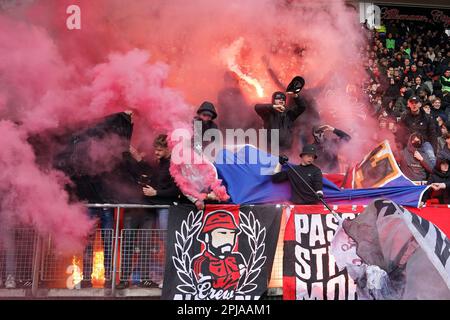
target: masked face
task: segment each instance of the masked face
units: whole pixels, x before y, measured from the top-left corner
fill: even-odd
[[[324,130],[320,129],[316,129],[318,130],[315,130],[313,134],[314,138],[317,143],[323,143],[325,139],[324,136]]]
[[[422,142],[421,142],[420,138],[417,137],[413,137],[413,140],[412,138],[411,143],[413,147],[418,149],[422,146]]]

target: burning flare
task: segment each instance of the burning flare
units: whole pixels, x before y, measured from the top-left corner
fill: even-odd
[[[93,270],[91,276],[93,286],[96,287],[98,286],[101,287],[104,285],[105,281],[105,277],[104,258],[104,251],[95,251],[93,255]]]
[[[93,287],[98,287],[100,288],[104,286],[105,282],[105,267],[104,262],[105,258],[104,254],[104,250],[101,244],[102,242],[102,233],[97,231],[95,235],[94,247],[93,258],[93,266],[91,275],[91,279]]]
[[[81,271],[80,264],[80,259],[79,259],[75,256],[73,256],[72,260],[72,264],[67,267],[66,273],[71,274],[68,278],[66,282],[66,284],[69,289],[73,289],[78,286],[83,279],[83,275]]]
[[[264,90],[262,86],[257,79],[251,77],[251,76],[244,74],[239,66],[236,61],[236,57],[241,50],[245,40],[241,37],[233,42],[230,46],[226,48],[221,51],[221,55],[225,60],[230,71],[234,72],[239,78],[243,80],[247,83],[255,88],[256,92],[259,97],[264,97]]]

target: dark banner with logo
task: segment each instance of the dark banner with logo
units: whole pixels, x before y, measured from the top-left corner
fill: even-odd
[[[381,8],[381,20],[390,20],[411,21],[431,23],[434,23],[442,25],[448,29],[450,26],[450,10],[446,9],[434,8],[408,7],[396,6],[389,6],[380,4],[376,4]]]
[[[162,299],[169,300],[257,300],[263,295],[267,288],[274,258],[281,220],[282,208],[275,205],[261,206],[212,205],[206,207],[205,211],[198,211],[192,206],[177,206],[171,207],[169,218],[166,252],[166,265]]]

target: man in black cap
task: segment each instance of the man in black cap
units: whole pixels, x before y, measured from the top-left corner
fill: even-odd
[[[436,127],[431,117],[429,117],[421,107],[422,105],[420,98],[416,96],[413,96],[408,99],[408,110],[402,115],[400,123],[404,139],[408,139],[411,134],[418,133],[423,137],[423,150],[432,161],[434,164],[436,159],[434,150],[437,150],[437,138]],[[407,140],[402,145],[407,146]]]
[[[306,107],[305,100],[300,97],[299,94],[303,87],[305,82],[303,78],[296,76],[291,82],[287,88],[287,93],[293,96],[293,102],[295,103],[290,106],[286,106],[286,94],[279,91],[273,93],[272,98],[272,104],[255,104],[255,110],[264,122],[264,128],[268,130],[277,129],[279,130],[279,146],[280,152],[289,150],[293,141],[293,128],[295,120],[305,111]],[[268,134],[269,142],[274,143],[269,140],[271,135],[269,130]]]
[[[320,202],[319,198],[323,198],[323,183],[321,170],[313,164],[315,159],[317,158],[317,148],[313,145],[305,145],[300,156],[300,164],[287,169],[288,170],[281,171],[282,165],[287,160],[281,156],[280,159],[280,163],[275,167],[274,174],[272,177],[272,182],[279,183],[289,180],[291,187],[291,197],[290,201],[295,204],[316,204]],[[301,180],[293,170],[295,170],[309,185],[315,192],[315,193]]]
[[[217,118],[217,114],[216,110],[214,106],[211,102],[204,101],[197,110],[197,114],[194,118],[194,148],[197,150],[204,149],[209,142],[207,141],[203,141],[203,138],[206,131],[210,129],[218,129],[217,124],[213,120]]]

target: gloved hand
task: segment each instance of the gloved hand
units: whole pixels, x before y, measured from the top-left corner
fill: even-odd
[[[288,162],[289,160],[289,158],[285,155],[280,155],[279,158],[279,163],[283,165],[284,164]]]

